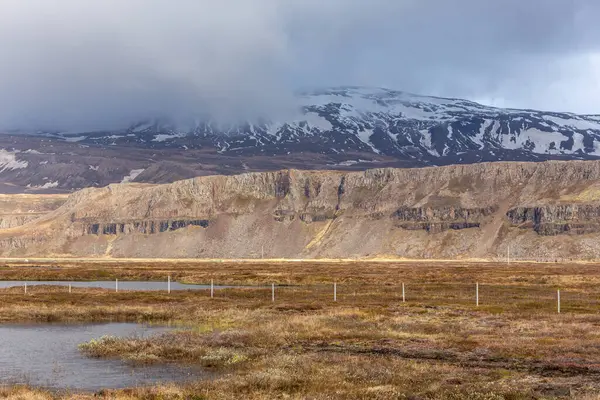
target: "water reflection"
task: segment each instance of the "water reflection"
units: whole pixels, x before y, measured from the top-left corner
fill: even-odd
[[[164,332],[169,328],[159,327],[151,327],[127,323],[70,325],[56,324],[0,325],[0,384],[24,384],[51,388],[95,391],[106,388],[118,388],[156,384],[175,381],[182,381],[207,377],[207,372],[199,368],[178,366],[173,364],[135,367],[118,360],[87,358],[78,351],[78,344],[106,335],[121,336],[134,336],[143,337]]]

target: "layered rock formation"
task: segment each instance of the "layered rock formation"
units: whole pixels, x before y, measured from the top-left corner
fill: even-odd
[[[0,253],[5,256],[57,255],[130,257],[201,257],[236,258],[277,257],[297,258],[388,257],[437,258],[499,257],[510,247],[513,257],[528,259],[600,258],[600,161],[553,161],[541,163],[490,163],[414,169],[376,169],[359,172],[288,170],[227,176],[207,176],[161,185],[139,184],[120,184],[82,190],[71,195],[59,208],[21,226],[0,230]]]
[[[592,233],[600,231],[600,205],[590,204],[560,204],[560,205],[529,207],[518,207],[510,210],[507,215],[512,224],[527,229],[532,229],[541,235],[557,235],[566,233],[579,234]]]
[[[450,229],[459,230],[457,229],[478,228],[487,217],[494,214],[497,209],[495,206],[484,208],[468,208],[440,206],[436,208],[428,207],[427,208],[419,207],[412,208],[406,207],[402,207],[393,214],[402,222],[399,226],[405,229],[424,229],[429,232],[434,233],[441,232]]]

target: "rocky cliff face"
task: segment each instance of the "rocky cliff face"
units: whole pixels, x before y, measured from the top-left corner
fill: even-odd
[[[114,223],[116,222],[103,223],[91,222],[87,224],[84,223],[85,229],[83,234],[94,235],[112,235],[137,233],[148,234],[153,234],[172,231],[190,226],[200,226],[206,228],[209,224],[209,220],[188,219],[183,220],[162,220],[158,221],[150,220],[146,220]]]
[[[541,235],[556,235],[568,233],[573,234],[580,234],[600,232],[600,205],[590,204],[559,204],[559,205],[531,207],[518,207],[510,210],[507,215],[511,223],[524,229],[532,229]]]
[[[576,258],[599,258],[600,218],[600,161],[554,162],[540,163],[496,163],[410,169],[376,169],[359,172],[288,170],[227,176],[201,177],[163,185],[135,184],[119,184],[97,189],[85,189],[70,195],[61,207],[21,226],[0,230],[0,253],[4,255],[60,255],[131,257],[258,257],[264,252],[265,257],[349,257],[382,256],[439,258],[495,257],[509,246],[514,257],[533,259]]]
[[[432,233],[438,233],[450,229],[454,230],[480,227],[487,217],[492,215],[497,211],[497,207],[477,208],[473,208],[449,207],[441,206],[436,208],[428,207],[427,208],[419,207],[412,208],[408,207],[403,207],[397,210],[394,214],[401,222],[399,226],[405,229],[422,229]]]

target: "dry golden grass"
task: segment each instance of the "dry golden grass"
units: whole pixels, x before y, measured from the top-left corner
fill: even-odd
[[[55,267],[4,267],[0,272],[2,278],[85,279],[111,278],[156,279],[168,274],[187,281],[204,283],[210,280],[242,284],[276,282],[290,285],[276,289],[276,301],[272,304],[270,287],[217,290],[215,299],[210,299],[208,291],[188,292],[114,292],[96,289],[77,289],[71,294],[59,287],[31,287],[27,296],[18,288],[0,290],[0,318],[4,321],[117,321],[171,322],[186,327],[154,338],[106,338],[81,345],[82,352],[91,357],[118,357],[133,363],[181,362],[200,365],[215,371],[218,378],[178,385],[105,391],[106,398],[199,399],[269,398],[312,399],[480,399],[597,398],[600,394],[600,288],[600,265],[521,264],[517,265],[448,263],[443,265],[378,263],[252,265],[215,263],[174,265],[165,263],[157,268],[146,265],[70,265]],[[59,394],[23,388],[4,388],[0,396],[15,399],[86,398],[86,394]],[[556,288],[561,288],[563,314],[556,314]],[[475,282],[480,282],[480,307],[474,306]],[[332,281],[338,281],[338,302],[333,302]],[[400,282],[406,282],[407,303],[402,303]]]
[[[307,260],[297,261],[226,261],[180,260],[136,260],[102,259],[43,261],[25,263],[0,259],[0,280],[34,280],[80,280],[115,279],[166,280],[167,274],[177,280],[193,283],[207,283],[212,279],[219,283],[232,283],[255,284],[262,283],[297,284],[330,283],[335,279],[339,282],[373,283],[386,284],[403,282],[426,283],[479,281],[494,284],[545,284],[550,279],[566,280],[577,279],[590,283],[600,283],[600,264],[586,263],[537,263],[521,262],[508,264],[495,262],[421,260],[397,262],[391,261],[350,261],[346,260],[330,261]]]

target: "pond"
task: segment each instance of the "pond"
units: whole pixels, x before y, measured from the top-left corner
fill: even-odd
[[[82,325],[54,324],[0,325],[0,384],[24,384],[55,389],[65,389],[91,391],[109,388],[119,388],[149,385],[178,381],[178,382],[209,377],[210,373],[198,367],[165,364],[150,366],[132,366],[120,360],[89,358],[81,354],[78,349],[78,344],[107,335],[126,337],[133,336],[140,337],[167,332],[170,328],[145,326],[131,323],[109,323],[107,324],[86,324]]]

